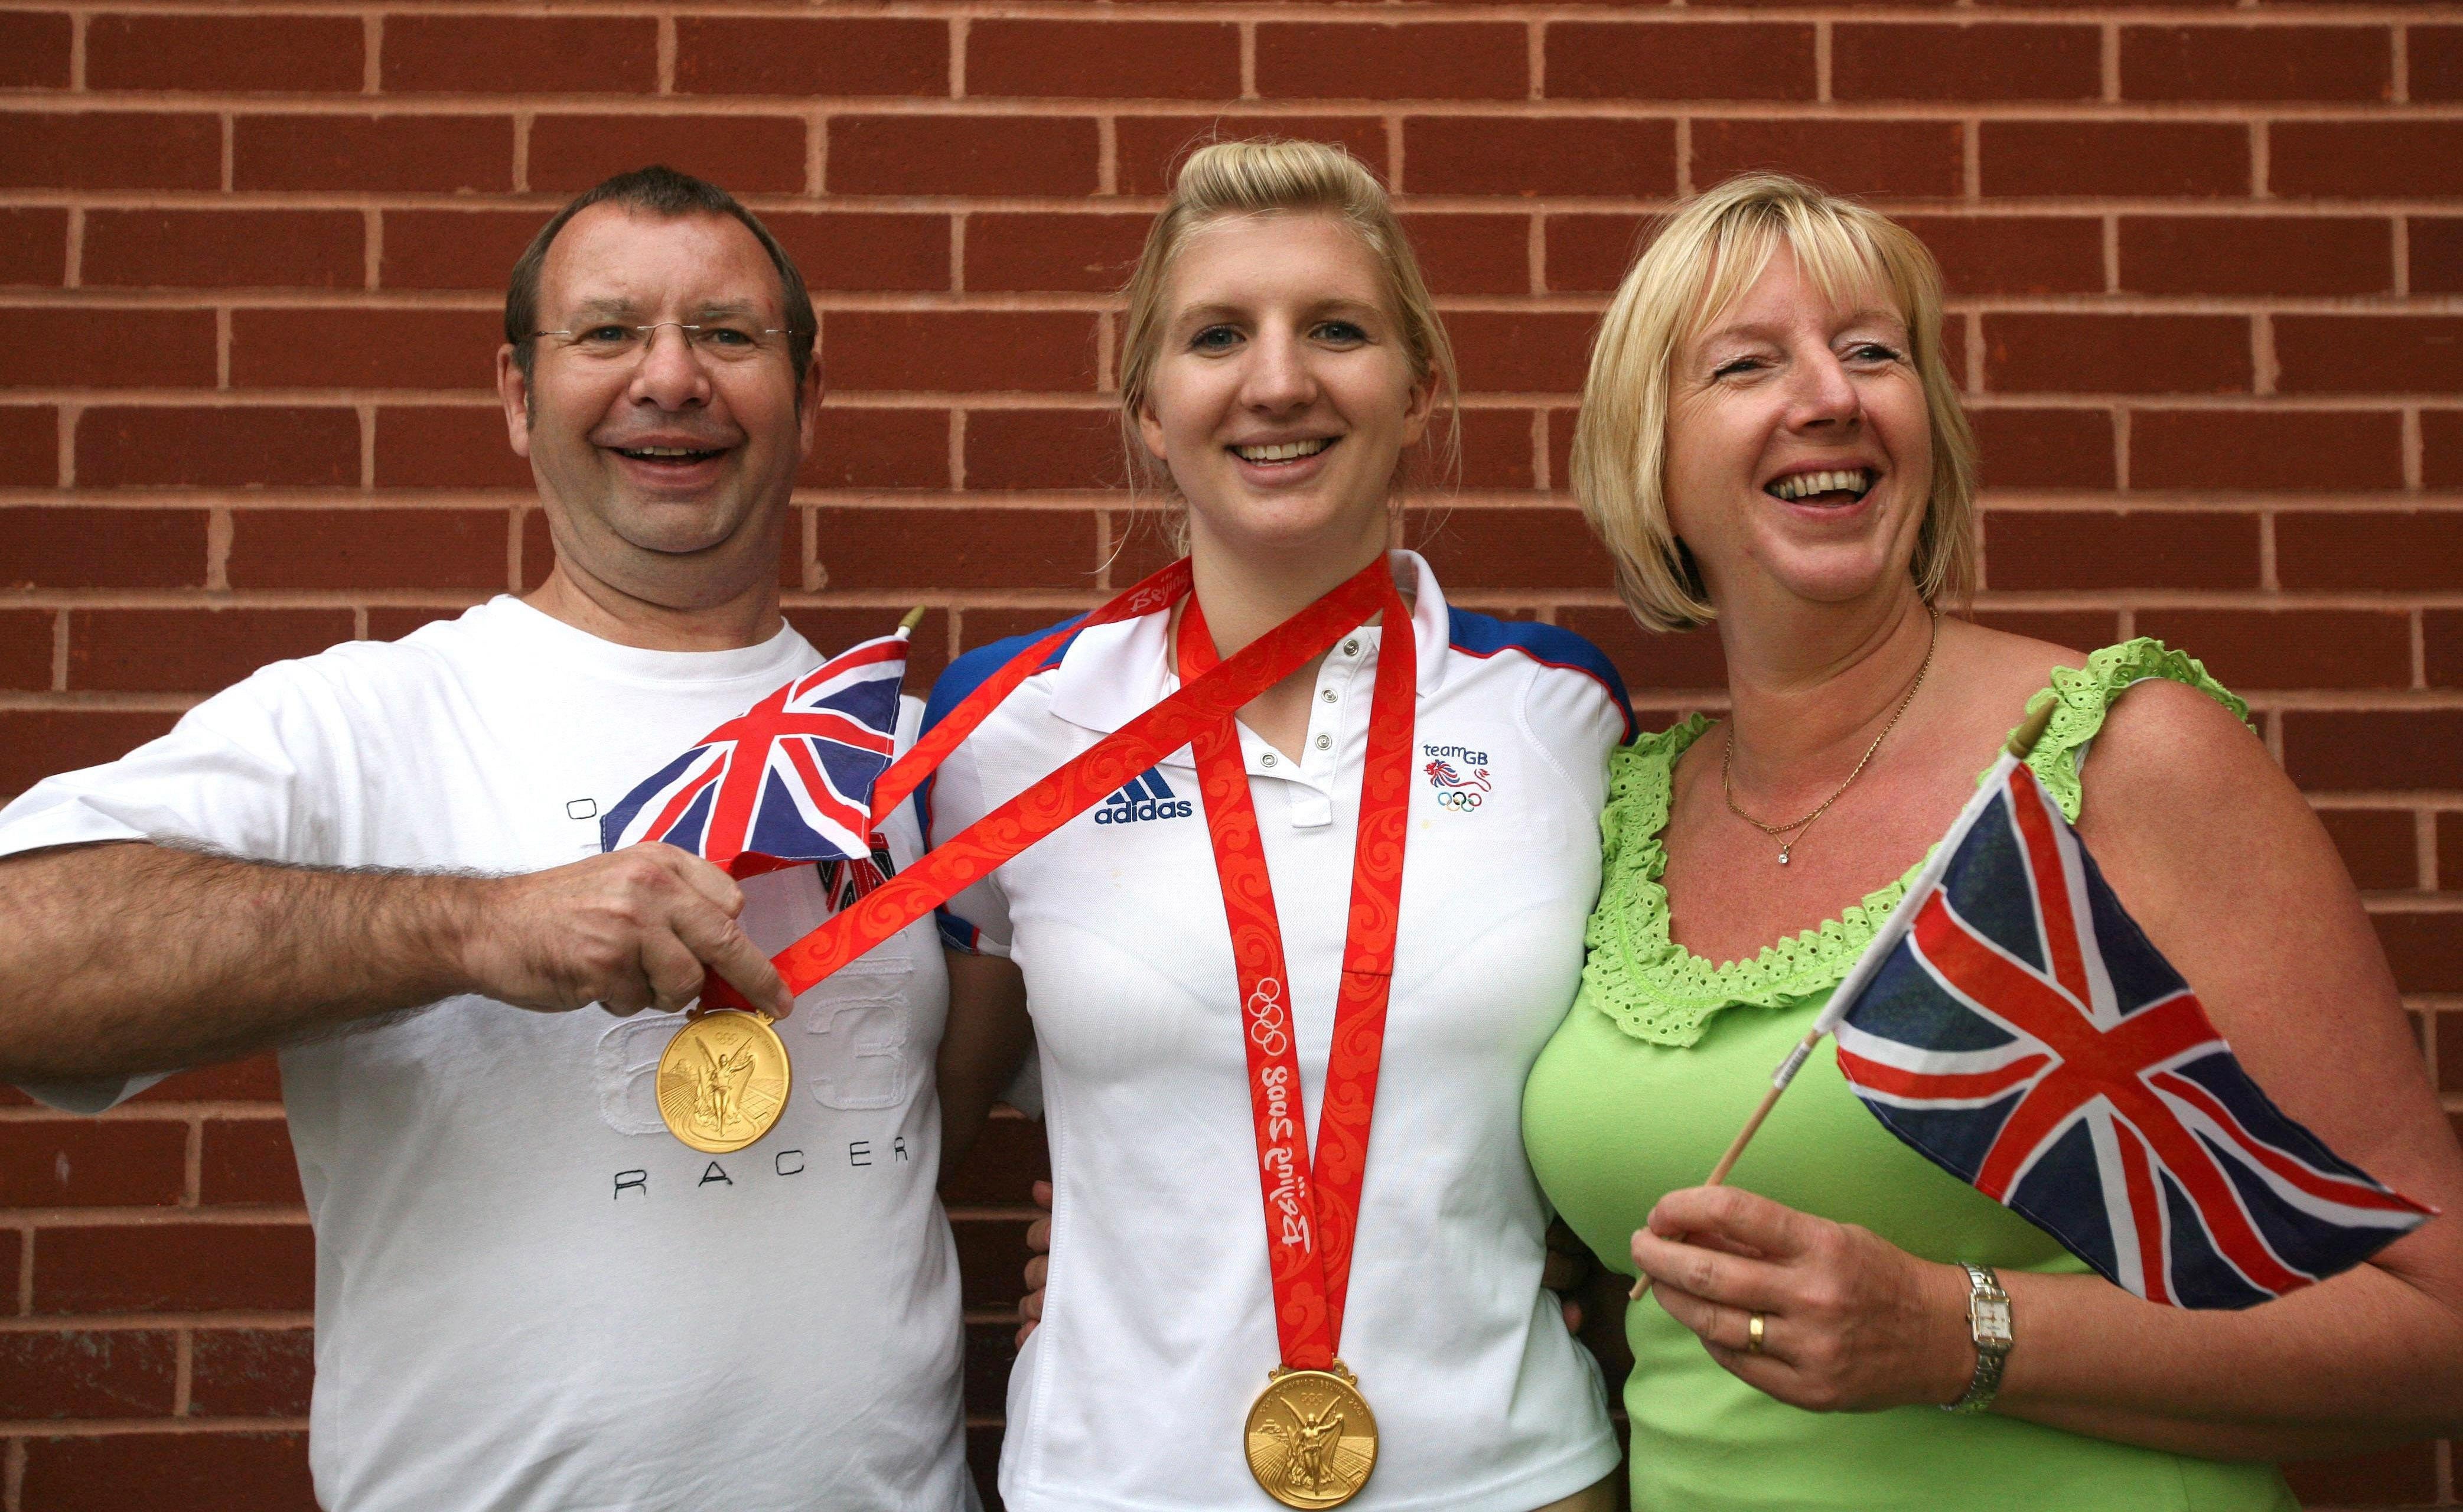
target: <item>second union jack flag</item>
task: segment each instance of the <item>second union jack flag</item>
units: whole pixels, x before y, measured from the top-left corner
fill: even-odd
[[[739,878],[797,864],[845,860],[873,864],[872,785],[891,760],[907,646],[905,631],[860,644],[775,690],[744,713],[724,723],[625,796],[600,822],[603,850],[655,841],[690,850]]]
[[[2190,1307],[2238,1308],[2264,1302],[2360,1263],[2431,1212],[2375,1181],[2281,1111],[2245,1072],[2185,982],[2124,909],[2032,770],[2012,762],[1963,835],[1953,829],[1940,880],[1899,905],[1907,927],[1838,1023],[1838,1061],[1853,1090],[1893,1133],[1948,1171],[2030,1219],[2106,1278],[2148,1301]]]

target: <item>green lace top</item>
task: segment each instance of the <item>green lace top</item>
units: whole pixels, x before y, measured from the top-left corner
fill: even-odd
[[[1927,858],[1920,857],[1905,874],[1820,925],[1764,948],[1757,956],[1717,966],[1671,942],[1667,896],[1660,881],[1667,863],[1661,837],[1668,819],[1673,766],[1712,721],[1698,714],[1666,731],[1643,735],[1612,756],[1610,792],[1602,817],[1602,893],[1587,927],[1583,996],[1630,1036],[1673,1047],[1696,1043],[1711,1014],[1729,1006],[1792,1007],[1828,994],[1868,944]],[[2082,668],[2056,668],[2049,689],[2029,704],[2030,712],[2049,696],[2060,704],[2029,763],[2073,822],[2080,810],[2079,755],[2101,728],[2112,701],[2133,682],[2165,677],[2201,690],[2245,719],[2248,706],[2211,677],[2197,660],[2147,637],[2095,650]]]

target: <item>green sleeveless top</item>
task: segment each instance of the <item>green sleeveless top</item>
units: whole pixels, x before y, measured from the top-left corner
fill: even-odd
[[[1714,966],[1670,941],[1663,844],[1674,761],[1711,724],[1699,715],[1615,753],[1603,822],[1603,876],[1579,999],[1537,1063],[1525,1089],[1524,1132],[1530,1160],[1548,1196],[1607,1266],[1631,1273],[1629,1237],[1666,1192],[1700,1183],[1922,863],[1835,918],[1744,959]],[[1636,1512],[1819,1508],[1938,1512],[2194,1509],[2198,1512],[2290,1512],[2298,1506],[2274,1466],[2200,1459],[2094,1438],[1992,1413],[1951,1415],[1927,1405],[1865,1413],[1813,1413],[1776,1401],[1730,1375],[1662,1308],[1646,1300],[1626,1309],[1626,1332],[1636,1363],[1625,1388]],[[2087,1269],[2048,1236],[1902,1145],[1849,1093],[1826,1039],[1734,1170],[1730,1181],[1810,1214],[1863,1225],[1919,1257],[2029,1271],[2077,1273]],[[2118,696],[2137,680],[2162,676],[2201,690],[2243,718],[2247,708],[2191,658],[2144,638],[2093,652],[2083,669],[2056,669],[2050,693],[2060,705],[2030,763],[2073,821],[2081,803],[2077,761]]]

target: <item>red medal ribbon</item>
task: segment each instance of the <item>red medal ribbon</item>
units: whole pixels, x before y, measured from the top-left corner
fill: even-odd
[[[1408,818],[1408,790],[1416,699],[1416,646],[1410,617],[1380,558],[1385,629],[1375,676],[1340,979],[1314,1158],[1310,1156],[1291,1005],[1287,958],[1233,712],[1228,711],[1195,732],[1192,747],[1235,959],[1279,1346],[1286,1368],[1323,1370],[1333,1365],[1339,1348],[1390,991]],[[1183,616],[1177,649],[1183,675],[1200,681],[1214,674],[1216,649],[1193,597]]]

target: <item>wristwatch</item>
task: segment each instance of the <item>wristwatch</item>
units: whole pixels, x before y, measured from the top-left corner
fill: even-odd
[[[1995,1396],[2013,1342],[2011,1301],[1990,1266],[1962,1262],[1972,1284],[1967,1307],[1972,1338],[1977,1356],[1973,1373],[1964,1393],[1956,1401],[1944,1405],[1944,1411],[1960,1413],[1982,1412]]]

